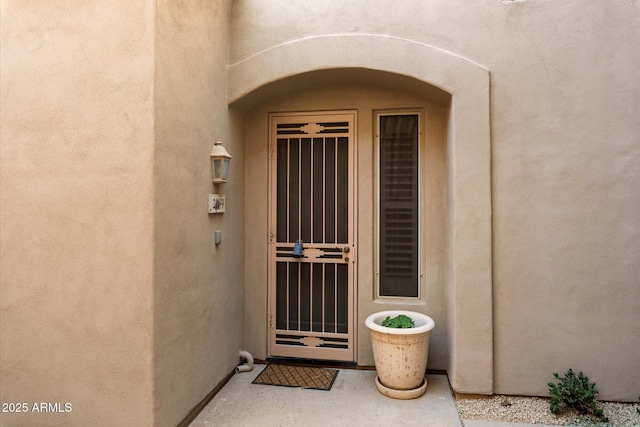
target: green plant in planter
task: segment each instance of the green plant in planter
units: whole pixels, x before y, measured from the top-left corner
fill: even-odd
[[[401,314],[393,318],[387,316],[385,320],[381,324],[382,326],[392,328],[412,328],[415,326],[415,322],[408,316]]]
[[[556,372],[552,375],[560,382],[556,384],[548,382],[549,392],[552,398],[550,404],[550,411],[555,414],[559,414],[565,407],[571,408],[576,410],[583,415],[592,415],[605,422],[609,420],[604,416],[602,409],[596,407],[597,401],[595,396],[599,393],[595,387],[595,383],[590,383],[588,377],[581,372],[577,375],[570,368],[562,379]]]

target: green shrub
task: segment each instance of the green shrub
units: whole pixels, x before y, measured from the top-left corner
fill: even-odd
[[[384,321],[380,324],[385,327],[396,328],[411,328],[415,326],[415,322],[409,317],[405,315],[401,314],[391,319],[388,315]]]
[[[552,374],[559,382],[558,384],[548,383],[549,391],[552,398],[550,404],[550,411],[555,414],[559,414],[566,407],[574,409],[583,415],[593,415],[604,421],[608,420],[603,415],[602,409],[596,407],[597,403],[596,396],[599,392],[595,387],[595,383],[590,383],[588,377],[581,372],[576,376],[572,369],[570,368],[562,379],[556,372]]]

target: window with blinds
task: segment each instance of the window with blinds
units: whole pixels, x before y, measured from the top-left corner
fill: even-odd
[[[379,258],[378,262],[379,276],[379,295],[383,297],[418,297],[418,178],[419,114],[396,114],[382,115],[378,115],[379,154],[379,210],[378,214],[379,232]]]

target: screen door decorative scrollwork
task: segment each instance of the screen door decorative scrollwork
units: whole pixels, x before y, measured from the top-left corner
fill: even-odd
[[[270,115],[270,199],[269,222],[269,356],[275,356],[346,361],[355,361],[355,254],[355,143],[355,112],[321,112],[317,113],[286,113]]]

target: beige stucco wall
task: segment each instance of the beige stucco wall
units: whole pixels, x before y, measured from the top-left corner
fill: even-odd
[[[0,413],[0,425],[79,426],[150,425],[152,418],[153,197],[152,188],[154,129],[153,79],[154,57],[154,4],[147,1],[29,2],[3,0],[0,4],[1,91],[0,102],[0,402],[28,404],[28,414]],[[58,403],[65,413],[34,413],[33,403]]]
[[[230,87],[231,100],[242,106],[258,103],[287,93],[286,81],[304,89],[305,81],[294,77],[296,73],[319,70],[332,64],[368,64],[367,59],[386,54],[394,58],[387,69],[438,68],[439,63],[418,63],[416,57],[389,49],[382,53],[363,40],[391,39],[433,46],[485,67],[491,76],[491,169],[493,322],[462,330],[450,321],[450,351],[457,351],[480,330],[493,327],[493,392],[545,395],[552,372],[565,372],[569,367],[586,372],[598,385],[601,398],[635,400],[639,390],[629,373],[638,371],[640,326],[636,318],[640,308],[640,194],[637,190],[640,155],[640,92],[636,81],[640,80],[639,26],[640,4],[633,0],[605,3],[596,0],[555,2],[537,1],[406,1],[399,3],[360,1],[341,3],[320,0],[299,8],[294,4],[245,0],[234,2],[230,64],[234,79]],[[452,208],[450,244],[467,241],[465,256],[473,258],[478,249],[469,238],[467,223],[455,228],[456,215],[465,214]],[[452,318],[461,320],[475,309],[472,302],[464,301],[457,289],[448,289],[448,311],[463,311]],[[466,354],[453,369],[473,369],[483,354]],[[454,95],[449,136],[458,137],[459,120]],[[472,165],[472,157],[448,172],[453,183],[459,170]],[[252,75],[244,64],[262,64],[260,75]],[[450,279],[469,273],[450,264]],[[461,153],[449,142],[450,158]],[[283,78],[283,84],[265,85]]]
[[[67,414],[0,414],[0,425],[97,425],[174,426],[234,368],[243,344],[243,160],[242,123],[227,109],[225,87],[230,2],[95,2],[83,5],[56,1],[37,5],[20,2],[2,1],[1,184],[1,360],[0,401],[12,402],[72,404]],[[234,157],[229,184],[213,189],[209,154],[216,138],[222,139]],[[207,214],[207,195],[215,190],[227,196],[227,214]],[[223,243],[216,247],[213,238],[214,230],[223,230]]]
[[[175,426],[238,364],[238,351],[243,348],[244,266],[243,258],[244,162],[241,124],[237,126],[227,110],[225,88],[228,47],[228,2],[197,1],[179,2],[157,1],[156,92],[156,136],[154,182],[154,235],[155,239],[154,278],[154,411],[156,426]],[[216,139],[220,139],[233,157],[228,183],[214,187],[211,181],[210,153]],[[207,214],[208,193],[226,194],[226,210],[225,214]],[[222,243],[216,246],[214,242],[214,230],[222,230]]]
[[[582,370],[598,383],[601,399],[637,399],[635,376],[639,364],[640,310],[640,194],[637,190],[640,156],[640,52],[640,6],[637,0],[487,1],[448,0],[391,2],[379,0],[292,2],[249,0],[188,2],[154,1],[35,2],[0,0],[0,401],[71,403],[73,412],[61,414],[0,415],[0,425],[174,425],[233,368],[239,347],[253,347],[258,354],[266,301],[253,301],[260,268],[244,268],[263,249],[259,238],[246,237],[244,216],[265,222],[266,214],[251,210],[251,190],[243,187],[262,175],[244,165],[260,165],[261,149],[251,150],[256,141],[244,137],[245,116],[254,108],[308,106],[292,97],[274,101],[292,90],[351,83],[343,73],[324,70],[326,63],[358,68],[366,64],[411,77],[368,75],[364,83],[402,90],[397,100],[443,101],[442,94],[425,86],[424,81],[454,93],[446,121],[447,184],[444,291],[445,307],[437,307],[448,328],[433,339],[449,343],[446,351],[435,350],[434,363],[447,353],[467,355],[448,364],[457,388],[508,393],[544,394],[552,371]],[[219,137],[234,157],[230,183],[215,189],[209,182],[208,152]],[[489,181],[483,168],[476,176],[473,162],[488,163],[488,144],[473,144],[488,135],[488,114],[473,112],[485,109],[491,101],[491,193],[482,186]],[[227,196],[227,214],[207,215],[206,195],[215,190]],[[326,109],[336,108],[335,101],[316,93]],[[213,246],[214,230],[223,230],[223,244]],[[316,69],[324,72],[316,76],[295,74]],[[365,110],[377,103],[370,99],[361,105]],[[380,88],[369,92],[390,99]],[[478,299],[464,298],[469,288]],[[262,88],[271,79],[284,80]],[[241,67],[258,62],[262,68]]]

